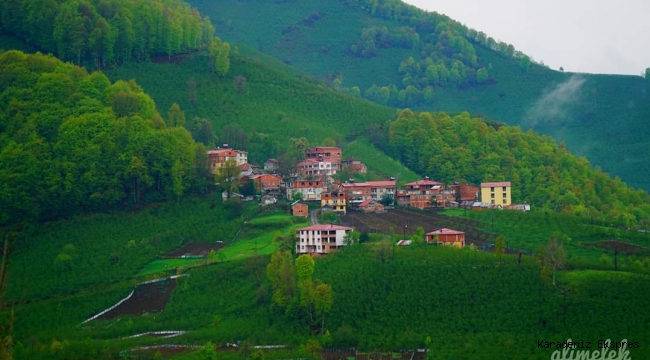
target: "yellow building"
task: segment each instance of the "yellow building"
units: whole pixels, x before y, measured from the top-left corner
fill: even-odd
[[[342,192],[338,193],[334,192],[335,193],[321,193],[321,209],[326,207],[331,208],[331,211],[341,214],[346,214],[346,205],[345,194]]]
[[[505,206],[512,204],[511,197],[511,182],[489,182],[487,183],[481,183],[481,202],[488,203]]]

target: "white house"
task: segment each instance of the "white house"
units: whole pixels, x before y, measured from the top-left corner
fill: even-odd
[[[324,224],[322,225],[314,225],[296,230],[296,235],[297,239],[296,246],[296,254],[327,254],[345,245],[344,240],[345,236],[353,230],[352,228],[330,224]]]

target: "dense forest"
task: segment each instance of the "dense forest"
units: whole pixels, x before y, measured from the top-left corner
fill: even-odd
[[[181,0],[163,1],[105,0],[75,0],[71,1],[37,0],[9,0],[0,2],[0,32],[11,33],[42,51],[55,54],[64,61],[72,61],[79,65],[89,65],[98,68],[130,60],[144,60],[158,54],[172,55],[209,47],[215,30],[209,19],[201,15]]]
[[[4,224],[64,216],[74,212],[104,210],[122,204],[154,199],[174,199],[190,189],[205,189],[206,171],[205,146],[195,144],[189,132],[177,121],[168,126],[157,111],[153,100],[134,82],[118,81],[112,84],[102,73],[88,74],[85,70],[52,57],[39,54],[28,55],[14,50],[0,54],[0,200],[0,224]],[[177,106],[170,111],[169,120],[179,119],[183,116]]]
[[[416,172],[429,174],[437,180],[448,182],[458,181],[476,184],[485,181],[512,181],[513,201],[532,204],[537,207],[555,211],[568,212],[581,216],[601,216],[627,227],[642,224],[646,226],[650,221],[650,195],[644,191],[631,189],[618,178],[612,178],[597,168],[593,169],[587,159],[573,155],[562,145],[558,146],[552,138],[539,135],[531,131],[524,132],[518,127],[490,123],[465,113],[452,117],[444,113],[432,113],[424,112],[417,114],[408,109],[401,112],[396,120],[389,124],[386,151]],[[378,147],[386,141],[381,136],[373,139]]]

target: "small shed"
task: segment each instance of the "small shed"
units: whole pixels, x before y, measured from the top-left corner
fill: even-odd
[[[309,216],[308,205],[300,201],[297,201],[293,203],[292,202],[291,207],[293,216],[303,217],[307,217]]]
[[[436,243],[440,245],[454,246],[460,248],[465,248],[465,233],[460,231],[446,228],[443,228],[426,234],[426,238],[428,243]]]
[[[372,199],[368,199],[364,201],[358,206],[364,213],[369,213],[373,212],[380,213],[385,212],[385,208],[384,205]]]

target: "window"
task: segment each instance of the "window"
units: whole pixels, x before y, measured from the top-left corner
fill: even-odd
[[[493,192],[491,195],[492,200],[493,199],[495,198],[495,194]]]
[[[506,186],[503,187],[503,192],[506,192]]]
[[[495,204],[495,200],[493,198],[491,201],[492,204]]]
[[[491,187],[491,192],[494,192],[494,187]]]

